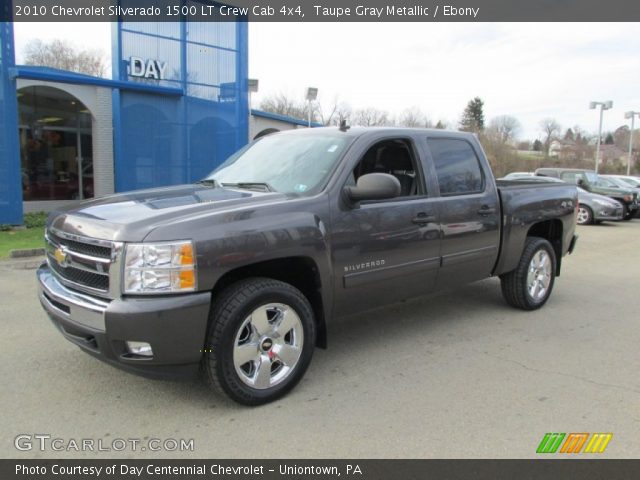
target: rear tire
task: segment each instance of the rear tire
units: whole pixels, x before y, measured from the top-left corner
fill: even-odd
[[[554,285],[556,270],[556,256],[552,246],[546,239],[535,237],[527,237],[524,250],[518,265],[514,270],[500,277],[503,297],[510,306],[525,310],[534,310],[543,306],[550,296]]]
[[[212,309],[203,362],[203,370],[215,391],[221,392],[240,404],[254,406],[274,401],[287,393],[300,381],[311,361],[316,339],[316,330],[313,310],[307,298],[297,289],[287,283],[267,278],[250,278],[231,285],[220,294]]]
[[[634,217],[635,213],[636,212],[630,212],[628,207],[626,206],[628,205],[623,204],[623,219],[624,221],[628,221],[632,219]]]
[[[593,212],[590,207],[580,204],[577,217],[577,224],[582,225],[594,224],[594,216]]]

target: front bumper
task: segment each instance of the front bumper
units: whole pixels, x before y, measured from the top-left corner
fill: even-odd
[[[191,377],[197,374],[204,345],[211,300],[210,292],[157,297],[129,298],[103,300],[71,290],[60,283],[45,263],[37,271],[40,302],[54,324],[67,339],[88,353],[112,365],[137,374],[155,378],[176,378]],[[125,341],[148,342],[153,348],[153,358],[131,355],[126,348]]]
[[[614,208],[606,207],[596,208],[594,212],[594,220],[599,221],[606,221],[604,220],[613,221],[618,221],[623,219],[623,210],[621,206]]]

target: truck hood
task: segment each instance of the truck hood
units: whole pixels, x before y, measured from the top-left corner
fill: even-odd
[[[287,198],[285,194],[224,188],[198,184],[190,184],[170,187],[142,190],[108,196],[86,202],[53,212],[49,217],[49,225],[58,230],[76,235],[114,241],[140,242],[153,230],[166,224],[187,218],[217,213],[233,208],[252,207],[281,201]]]

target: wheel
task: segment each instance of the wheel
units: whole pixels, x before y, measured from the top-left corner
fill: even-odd
[[[630,212],[628,207],[626,206],[628,205],[623,204],[623,219],[624,221],[628,221],[632,219],[635,213],[634,212]]]
[[[266,278],[251,278],[232,285],[222,292],[212,309],[203,362],[205,373],[215,390],[223,392],[236,402],[246,405],[260,405],[280,398],[293,388],[303,376],[311,360],[315,344],[316,334],[314,315],[309,301],[299,290],[284,282]]]
[[[594,223],[594,217],[593,212],[590,207],[580,204],[577,217],[577,224],[582,225],[586,225]]]
[[[501,276],[501,285],[503,297],[512,306],[525,310],[533,310],[542,307],[548,299],[553,289],[556,270],[556,256],[552,246],[546,239],[535,237],[528,237],[519,263],[515,270]]]

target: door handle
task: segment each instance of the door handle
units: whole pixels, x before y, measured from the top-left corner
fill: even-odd
[[[489,207],[488,205],[484,205],[476,212],[480,215],[484,216],[488,215],[493,214],[496,212],[496,208],[492,207]]]
[[[435,222],[436,218],[432,213],[428,212],[420,212],[412,219],[412,223],[417,224],[426,224],[431,222]]]

